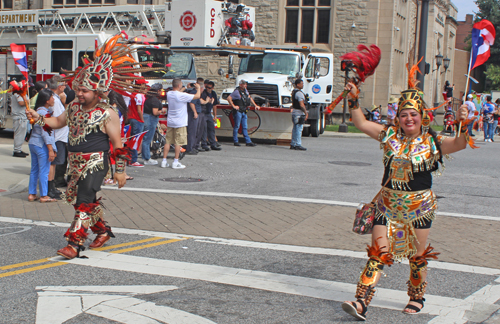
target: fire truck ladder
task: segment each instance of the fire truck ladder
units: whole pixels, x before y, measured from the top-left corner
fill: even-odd
[[[29,10],[17,11],[26,14],[38,14],[38,22],[31,26],[25,26],[21,27],[13,25],[9,26],[4,25],[0,27],[0,39],[3,44],[6,40],[13,41],[21,39],[24,40],[35,37],[39,34],[96,34],[102,32],[112,34],[124,31],[130,36],[139,36],[144,34],[150,37],[165,36],[165,13],[168,9],[168,6],[140,5],[129,5],[125,6],[115,6],[84,8],[74,8]]]

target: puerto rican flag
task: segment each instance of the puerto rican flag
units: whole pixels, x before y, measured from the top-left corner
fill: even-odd
[[[127,141],[125,145],[131,149],[137,150],[142,144],[143,138],[148,131],[147,131],[140,133],[130,137]]]
[[[483,64],[487,61],[490,56],[490,46],[494,44],[494,42],[496,35],[496,31],[494,25],[489,21],[484,19],[477,23],[473,24],[472,35],[472,56],[471,60],[470,69],[471,70]]]
[[[14,61],[16,65],[26,79],[27,82],[28,80],[28,67],[26,49],[24,45],[17,45],[13,43],[10,46]]]

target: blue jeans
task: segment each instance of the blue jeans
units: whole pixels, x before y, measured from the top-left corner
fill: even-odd
[[[493,123],[485,122],[483,124],[484,137],[485,141],[487,139],[491,139],[491,135],[493,127]]]
[[[129,121],[131,129],[131,136],[141,133],[144,131],[144,123],[134,119],[130,119]],[[131,164],[137,162],[138,154],[137,150],[133,150],[132,148],[132,157]]]
[[[303,128],[303,124],[298,124],[299,118],[302,116],[298,115],[292,115],[292,120],[293,124],[292,133],[291,146],[301,146],[301,139]]]
[[[47,196],[48,192],[48,179],[50,167],[48,149],[46,145],[42,147],[37,146],[33,144],[29,144],[29,147],[31,155],[31,169],[29,183],[29,194],[36,195],[37,191],[37,184],[38,184],[41,197]]]
[[[151,143],[155,133],[159,118],[160,117],[152,115],[146,114],[143,115],[144,121],[144,131],[148,131],[144,136],[142,144],[142,158],[145,160],[149,160],[151,157],[150,151]]]
[[[489,138],[492,139],[494,138],[496,127],[497,129],[498,124],[498,120],[497,120],[495,121],[494,121],[490,129],[490,134]]]
[[[238,110],[233,110],[234,125],[233,130],[233,139],[234,143],[238,143],[238,131],[240,127],[241,124],[242,128],[242,132],[245,139],[246,143],[250,143],[252,142],[248,134],[247,127],[247,118],[248,118],[246,113],[239,112]]]
[[[473,133],[473,129],[474,121],[470,123],[467,125],[469,135],[472,135]]]

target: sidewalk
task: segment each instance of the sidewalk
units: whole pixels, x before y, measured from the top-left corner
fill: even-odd
[[[182,234],[206,236],[274,243],[364,251],[370,240],[370,236],[361,236],[350,232],[356,208],[322,204],[237,198],[157,193],[123,190],[113,190],[105,189],[100,192],[105,208],[105,219],[114,227],[161,231]],[[499,222],[474,219],[439,216],[433,225],[429,240],[440,254],[440,260],[450,262],[496,268],[500,268],[500,261],[496,256]],[[30,159],[12,158],[12,146],[0,143],[0,152],[3,156],[0,166],[0,188],[8,191],[0,192],[0,216],[54,222],[64,222],[69,224],[73,220],[74,211],[73,207],[62,202],[52,203],[27,202],[27,188],[30,166]],[[64,230],[61,230],[61,244],[65,244],[62,235]]]

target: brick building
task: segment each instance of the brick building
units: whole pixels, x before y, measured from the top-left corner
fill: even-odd
[[[336,58],[335,67],[334,96],[340,93],[343,87],[343,80],[338,59],[342,54],[355,50],[357,44],[376,44],[382,49],[382,59],[375,75],[369,78],[362,88],[362,106],[367,107],[373,104],[385,106],[389,97],[395,95],[406,88],[407,73],[405,65],[407,61],[416,62],[419,2],[415,0],[251,0],[242,1],[232,0],[236,3],[241,2],[256,8],[256,44],[281,45],[306,44],[312,46],[314,51],[333,52]],[[432,72],[425,77],[425,87],[426,101],[430,104],[439,100],[440,92],[445,80],[453,80],[454,65],[461,63],[454,61],[457,24],[456,20],[457,8],[448,0],[430,0],[426,60],[431,66],[431,71],[436,69],[435,56],[440,54],[451,59],[451,66],[443,73],[444,69]],[[3,10],[15,10],[26,9],[101,6],[135,4],[164,4],[158,0],[1,0]],[[227,58],[197,56],[196,61],[198,74],[202,77],[218,80],[218,89],[234,86],[234,81],[217,76],[218,68],[227,68]]]

